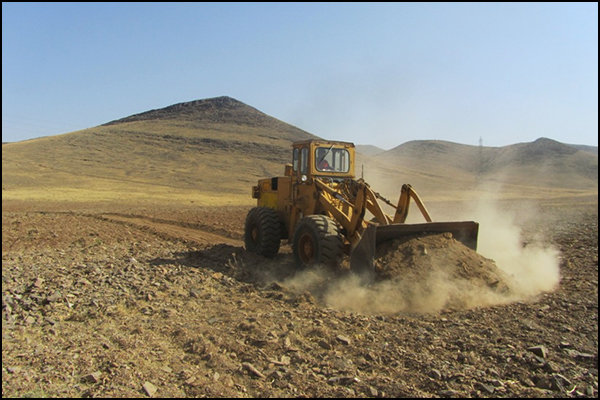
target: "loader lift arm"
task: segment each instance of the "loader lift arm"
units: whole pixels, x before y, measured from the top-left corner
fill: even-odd
[[[412,187],[410,184],[404,184],[401,189],[401,192],[397,207],[378,193],[377,192],[373,192],[376,197],[397,210],[396,211],[393,221],[390,223],[404,223],[407,217],[411,198],[415,201],[421,213],[427,222],[432,222],[431,216],[420,197]]]
[[[408,184],[403,184],[397,206],[370,188],[368,184],[361,181],[353,181],[355,195],[353,199],[343,197],[340,192],[316,177],[315,182],[318,192],[318,201],[324,210],[345,229],[345,234],[350,250],[352,269],[359,272],[372,270],[377,247],[381,243],[390,240],[413,236],[448,232],[452,234],[454,238],[476,251],[478,224],[472,221],[446,222],[432,222],[430,214],[417,192]],[[426,222],[422,223],[410,224],[405,223],[408,213],[411,200],[415,202]],[[395,209],[394,218],[384,212],[377,200],[381,200]],[[375,218],[376,223],[364,221],[365,210],[371,212]]]
[[[415,201],[426,222],[433,222],[429,213],[416,191],[407,183],[402,186],[401,193],[397,207],[378,193],[373,191],[364,181],[352,181],[356,194],[354,199],[344,198],[340,193],[320,179],[315,177],[315,183],[319,193],[318,201],[325,211],[345,229],[348,239],[353,247],[360,239],[368,224],[364,219],[365,211],[371,212],[378,223],[382,225],[403,224],[408,214],[411,199]],[[393,207],[396,211],[394,218],[384,212],[379,203],[378,199]]]

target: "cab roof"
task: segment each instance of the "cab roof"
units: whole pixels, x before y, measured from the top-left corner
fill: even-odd
[[[293,142],[293,146],[304,144],[316,144],[331,145],[335,145],[337,144],[346,146],[355,147],[355,146],[352,142],[338,141],[334,141],[323,139],[308,139],[310,140],[305,140],[301,141]]]

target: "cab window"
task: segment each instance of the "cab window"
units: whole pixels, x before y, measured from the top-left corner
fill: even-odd
[[[347,173],[349,170],[349,152],[343,148],[336,148],[332,147],[317,147],[315,150],[315,164],[317,171],[322,172]]]
[[[300,168],[300,173],[303,174],[307,174],[308,170],[308,148],[305,147],[301,149]]]
[[[298,148],[294,148],[293,151],[293,171],[296,172],[298,171],[299,157],[299,150]]]

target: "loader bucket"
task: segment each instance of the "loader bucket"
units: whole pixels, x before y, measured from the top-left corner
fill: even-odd
[[[369,224],[358,242],[351,251],[350,264],[351,269],[356,272],[373,271],[373,263],[378,245],[387,241],[409,236],[414,236],[448,232],[452,234],[454,238],[473,250],[476,250],[479,223],[471,221],[462,221],[458,222],[432,222],[413,224],[397,224],[383,225]]]

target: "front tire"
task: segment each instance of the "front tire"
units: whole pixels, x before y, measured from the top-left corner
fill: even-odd
[[[328,266],[335,269],[338,267],[343,256],[343,242],[339,225],[332,219],[323,215],[311,215],[301,219],[295,230],[292,246],[296,265],[300,268],[304,268],[320,264]]]
[[[244,238],[246,250],[256,253],[269,258],[274,257],[278,252],[280,247],[281,233],[281,224],[278,216],[275,210],[265,207],[255,207],[250,210],[246,218],[245,225],[245,231]]]

